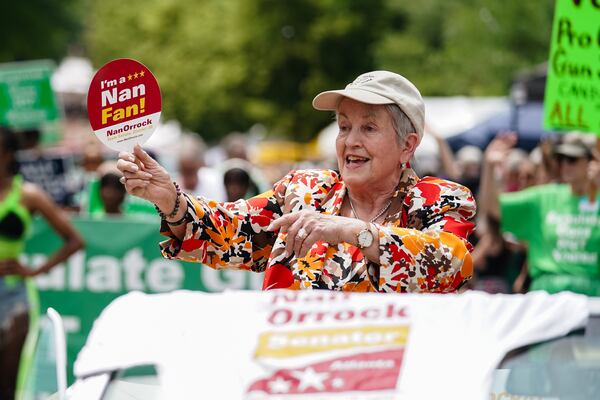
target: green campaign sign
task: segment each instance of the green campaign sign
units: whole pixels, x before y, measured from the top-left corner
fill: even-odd
[[[600,0],[557,0],[553,26],[544,104],[544,126],[549,129],[566,130],[575,130],[595,133],[600,135]]]
[[[72,382],[72,366],[76,356],[83,345],[94,321],[100,313],[113,299],[134,289],[148,293],[159,293],[182,289],[212,292],[218,292],[228,289],[261,289],[263,275],[241,271],[217,271],[202,265],[163,259],[157,244],[165,238],[159,234],[159,218],[152,216],[147,221],[136,218],[125,218],[100,220],[77,218],[73,222],[85,240],[85,249],[73,255],[65,264],[57,266],[47,274],[36,278],[35,283],[40,293],[41,313],[45,313],[48,307],[54,307],[64,319],[67,336],[69,375]],[[27,243],[24,260],[30,265],[39,265],[61,245],[61,240],[43,220],[37,219],[33,225],[32,234]]]
[[[31,61],[0,64],[0,124],[20,128],[31,128],[38,127],[45,123],[57,120],[60,116],[50,81],[54,68],[54,63],[50,61]]]

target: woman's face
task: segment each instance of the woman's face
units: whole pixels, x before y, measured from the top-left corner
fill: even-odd
[[[369,105],[346,98],[342,100],[337,110],[339,131],[336,141],[336,150],[339,169],[344,180],[348,185],[368,190],[370,189],[395,187],[398,182],[401,171],[401,164],[410,160],[412,153],[406,146],[400,144],[393,126],[391,117],[383,105]]]

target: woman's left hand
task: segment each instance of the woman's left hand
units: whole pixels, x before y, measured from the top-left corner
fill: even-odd
[[[342,242],[349,232],[353,231],[356,224],[362,222],[354,219],[320,213],[315,211],[304,210],[302,211],[286,214],[271,223],[267,230],[273,231],[282,230],[287,233],[285,254],[288,256],[295,252],[296,258],[302,258],[318,240],[332,244],[336,244]]]

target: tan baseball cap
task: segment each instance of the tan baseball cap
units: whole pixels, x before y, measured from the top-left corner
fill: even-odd
[[[409,118],[418,134],[421,138],[424,130],[424,102],[419,91],[409,80],[398,74],[387,71],[373,71],[362,74],[342,90],[325,91],[317,95],[312,102],[314,108],[318,110],[336,110],[343,96],[367,104],[396,104]]]
[[[592,156],[592,150],[586,146],[586,144],[580,141],[573,141],[571,142],[562,143],[556,146],[554,151],[555,155],[560,155],[575,158],[584,158],[582,157],[591,158]]]

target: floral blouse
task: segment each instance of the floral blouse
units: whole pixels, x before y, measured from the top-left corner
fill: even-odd
[[[171,238],[159,244],[164,257],[202,263],[216,269],[229,268],[265,272],[263,289],[281,288],[298,289],[325,289],[349,291],[410,292],[452,292],[461,287],[472,275],[472,262],[467,239],[474,227],[473,220],[476,210],[474,198],[468,189],[461,185],[434,177],[418,178],[412,169],[405,169],[387,216],[382,224],[375,224],[379,232],[379,264],[370,262],[355,245],[347,243],[331,244],[320,241],[315,243],[304,258],[296,258],[294,254],[284,257],[286,234],[282,232],[270,232],[266,230],[271,222],[284,214],[306,209],[338,216],[346,191],[346,187],[339,173],[332,170],[306,170],[292,171],[277,183],[272,190],[250,199],[227,203],[221,203],[201,198],[193,198],[187,195],[186,233],[183,240],[178,240],[163,220],[160,233]]]

